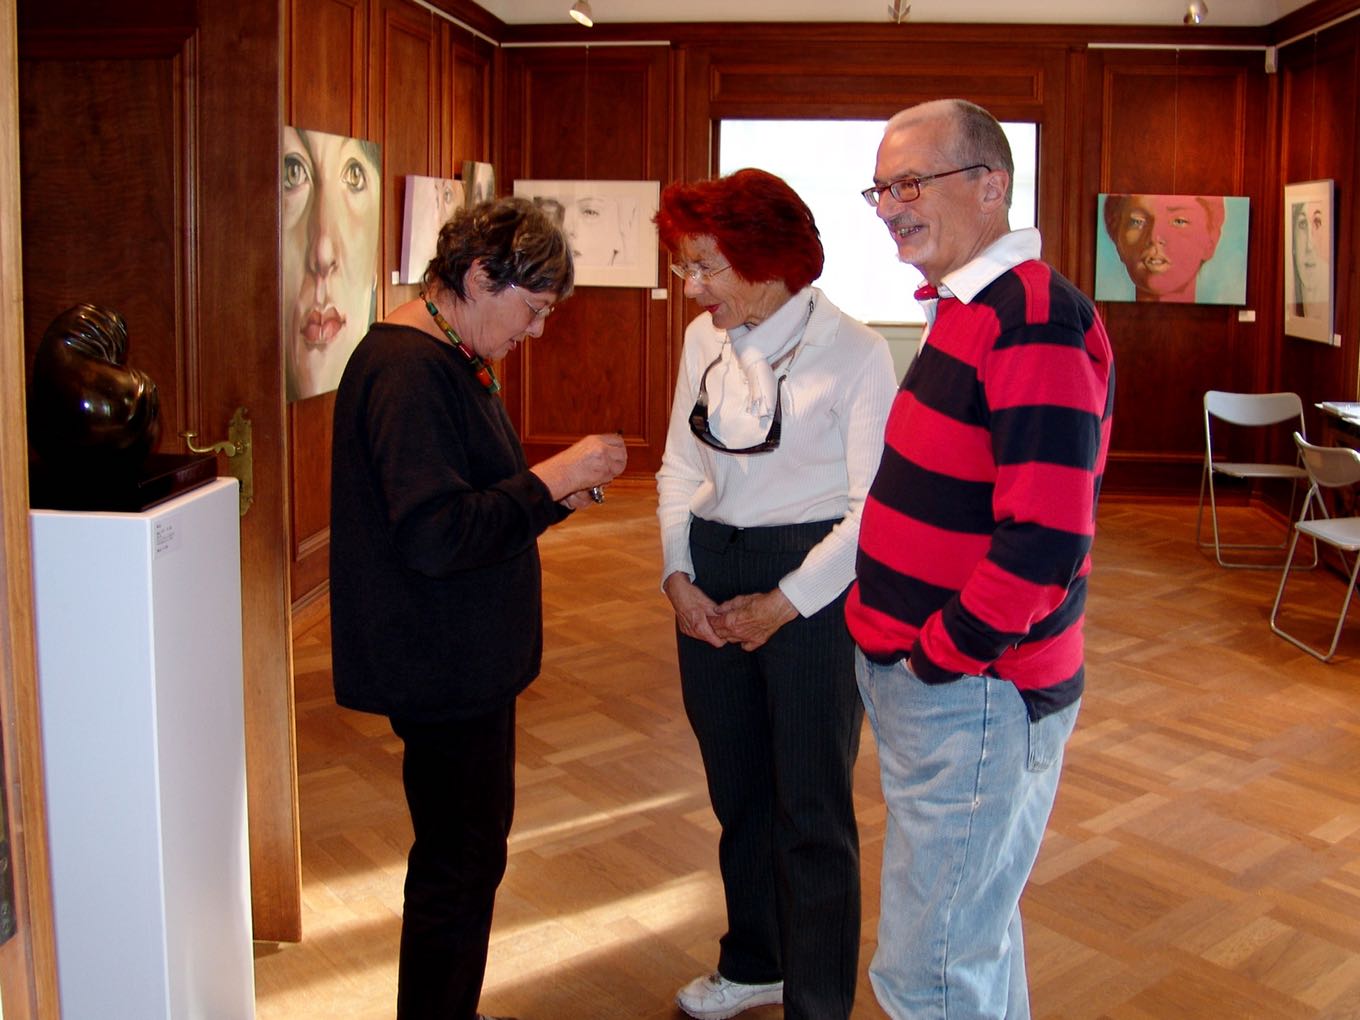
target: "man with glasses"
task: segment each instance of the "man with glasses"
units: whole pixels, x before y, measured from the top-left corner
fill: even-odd
[[[885,838],[878,948],[869,972],[879,1002],[892,1018],[1029,1017],[1019,906],[1053,804],[1064,747],[1073,727],[1084,685],[1082,626],[1098,489],[1108,447],[1114,376],[1110,342],[1090,300],[1042,260],[1037,230],[1010,231],[1008,222],[1013,164],[1005,134],[989,112],[961,100],[942,100],[907,109],[890,120],[878,152],[874,185],[863,192],[897,243],[900,260],[916,266],[927,282],[917,293],[929,322],[919,355],[903,380],[887,424],[882,460],[865,505],[847,621],[858,646],[859,686],[876,736],[889,823]]]

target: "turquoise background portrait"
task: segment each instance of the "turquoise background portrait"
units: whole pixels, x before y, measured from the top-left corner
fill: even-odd
[[[1213,258],[1203,265],[1197,277],[1194,304],[1245,305],[1249,206],[1248,197],[1224,197],[1225,218],[1220,238]],[[1096,255],[1095,300],[1135,302],[1134,286],[1105,227],[1104,208],[1108,195],[1103,193],[1098,196],[1096,215]]]

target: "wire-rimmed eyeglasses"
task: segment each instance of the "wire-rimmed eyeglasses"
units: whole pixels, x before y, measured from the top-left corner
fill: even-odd
[[[896,200],[903,203],[911,203],[921,196],[921,185],[930,181],[978,169],[990,172],[992,168],[984,164],[974,164],[959,169],[918,177],[903,178],[884,185],[875,185],[861,191],[862,196],[870,207],[877,208],[884,194],[890,194]]]
[[[516,291],[522,300],[531,311],[536,319],[545,319],[553,312],[555,305],[551,303],[541,306],[536,306],[525,297],[518,285],[511,283],[510,288]]]
[[[682,280],[691,281],[701,285],[708,283],[712,278],[733,267],[729,264],[714,268],[709,268],[695,264],[671,263],[670,270],[673,274]]]

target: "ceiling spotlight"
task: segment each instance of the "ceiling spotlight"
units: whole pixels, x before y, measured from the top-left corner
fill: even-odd
[[[1202,0],[1190,0],[1187,6],[1187,10],[1182,22],[1187,25],[1197,25],[1201,24],[1208,13],[1208,5]]]
[[[887,8],[888,17],[891,22],[898,24],[902,23],[910,16],[911,6],[909,0],[893,0],[889,4]]]
[[[569,14],[577,22],[586,27],[592,27],[594,23],[590,4],[588,0],[575,0],[570,9]]]

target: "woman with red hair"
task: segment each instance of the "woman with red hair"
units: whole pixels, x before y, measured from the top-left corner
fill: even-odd
[[[852,776],[863,715],[842,605],[853,574],[861,507],[878,464],[886,418],[895,389],[891,359],[883,338],[841,312],[811,283],[822,273],[823,251],[811,211],[782,179],[750,168],[718,179],[666,187],[656,221],[685,293],[703,309],[687,328],[666,447],[658,479],[664,590],[674,606],[684,703],[702,753],[713,807],[722,829],[719,852],[728,915],[716,970],[681,988],[676,1003],[693,1018],[722,1020],[755,1006],[783,1002],[789,1020],[846,1020],[854,998],[860,935],[858,840],[852,800]]]

